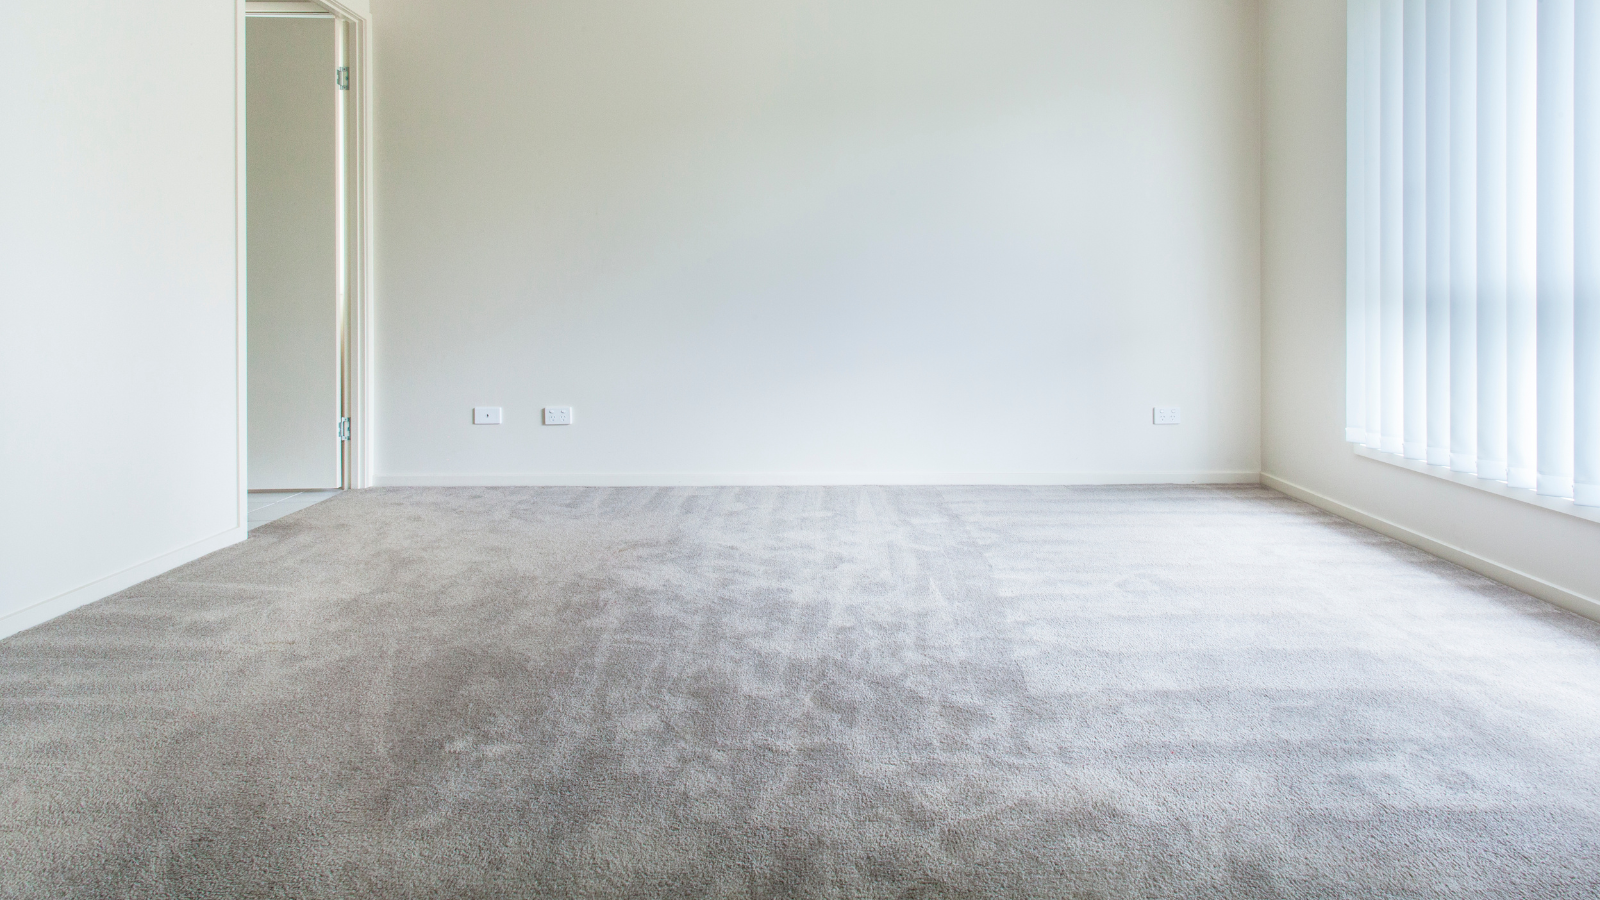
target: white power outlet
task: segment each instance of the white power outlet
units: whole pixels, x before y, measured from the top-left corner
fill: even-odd
[[[570,425],[573,421],[573,409],[569,407],[548,407],[543,410],[545,425]]]
[[[1181,423],[1180,409],[1177,407],[1155,407],[1153,411],[1153,424],[1158,425],[1176,425]]]
[[[473,424],[478,425],[495,425],[502,424],[502,407],[474,407],[473,412]]]

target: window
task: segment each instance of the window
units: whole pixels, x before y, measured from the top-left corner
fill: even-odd
[[[1600,506],[1600,0],[1349,0],[1347,159],[1347,441],[1587,506]]]

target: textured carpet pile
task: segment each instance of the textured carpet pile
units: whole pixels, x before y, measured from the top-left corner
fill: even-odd
[[[1260,487],[1109,488],[679,488],[379,489],[347,494],[255,530],[249,540],[0,643],[0,897],[285,898],[1600,897],[1600,627]]]

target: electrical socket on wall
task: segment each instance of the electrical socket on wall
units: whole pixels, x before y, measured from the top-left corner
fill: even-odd
[[[569,407],[546,407],[543,411],[545,425],[570,425],[573,421],[573,409]]]
[[[473,407],[473,424],[478,425],[495,425],[502,424],[502,407]]]
[[[1177,407],[1155,407],[1153,410],[1153,424],[1158,425],[1176,425],[1181,423],[1180,409]]]

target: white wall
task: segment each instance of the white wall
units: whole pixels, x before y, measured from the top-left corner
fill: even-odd
[[[216,0],[160,0],[156,2],[8,3],[0,41],[0,298],[0,637],[244,536],[240,463],[236,246],[235,7]]]
[[[478,2],[458,4],[377,1],[378,483],[849,481],[1253,480],[1259,469],[1259,214],[1257,9],[1253,0],[772,0]],[[541,405],[575,405],[575,426],[537,425]],[[1181,405],[1185,424],[1160,429],[1149,422],[1152,405]],[[471,426],[472,405],[504,406],[504,426]]]
[[[337,192],[338,141],[335,22],[330,18],[254,17],[247,20],[246,54],[248,227],[248,469],[250,490],[329,489],[341,486],[341,445],[335,427],[340,414]]]
[[[1593,615],[1600,614],[1600,524],[1357,456],[1344,441],[1344,156],[1345,0],[1263,0],[1264,85],[1263,464],[1266,480],[1541,596]]]

